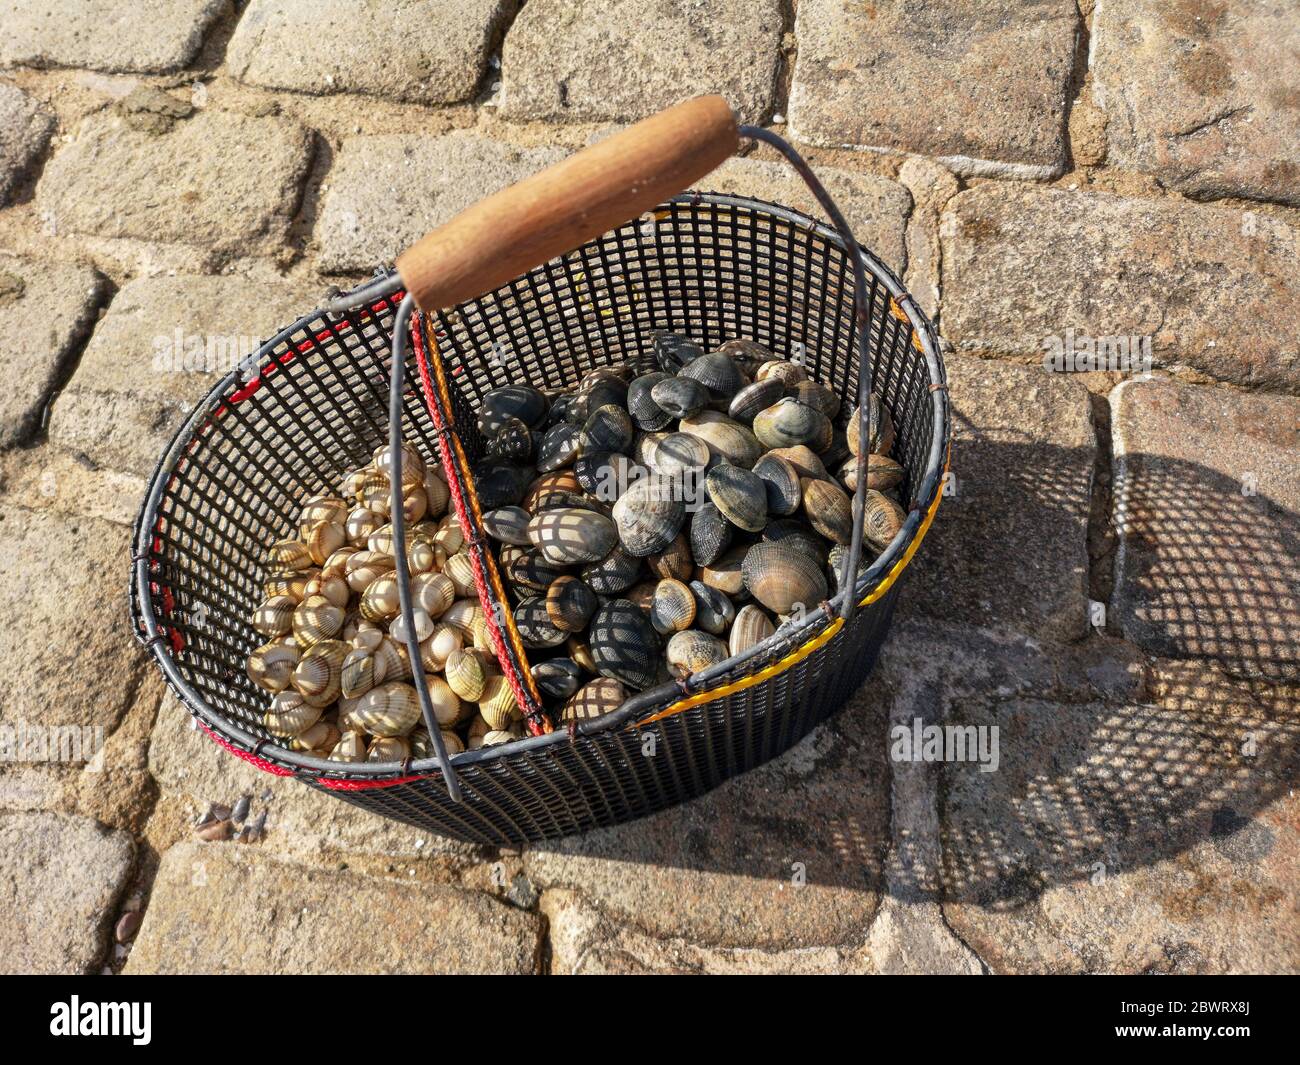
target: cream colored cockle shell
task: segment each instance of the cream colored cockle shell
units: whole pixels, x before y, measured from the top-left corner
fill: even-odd
[[[479,713],[492,729],[506,729],[519,714],[518,704],[513,690],[504,676],[496,675],[488,680],[478,704]]]
[[[319,522],[343,523],[347,511],[347,505],[344,499],[323,494],[310,497],[301,508],[299,519],[299,526],[304,535],[307,529]]]
[[[267,558],[273,569],[284,571],[298,571],[311,567],[313,560],[307,544],[299,539],[283,539],[272,543],[268,549]]]
[[[420,646],[422,664],[426,670],[435,672],[443,669],[452,653],[463,648],[463,636],[458,630],[447,624],[438,624],[434,631]]]
[[[344,730],[340,738],[328,756],[330,761],[353,763],[364,761],[366,756],[365,737],[360,731]]]
[[[290,636],[279,636],[272,639],[256,649],[250,654],[247,665],[248,676],[256,684],[273,694],[283,691],[289,684],[300,657],[296,641]]]
[[[473,562],[468,554],[462,551],[448,558],[442,569],[442,575],[446,577],[452,582],[457,596],[473,598],[477,594],[475,582]]]
[[[296,607],[293,616],[293,633],[300,646],[305,649],[321,641],[335,637],[342,630],[345,614],[344,609],[335,605],[323,596],[316,595],[306,599]]]
[[[353,592],[360,594],[374,581],[385,574],[393,571],[395,563],[391,556],[365,549],[350,556],[345,565],[347,582]]]
[[[350,543],[359,547],[368,545],[369,537],[386,524],[386,519],[373,511],[363,507],[356,507],[346,517],[345,532]]]
[[[447,683],[459,698],[472,702],[476,702],[483,697],[489,676],[482,652],[475,650],[455,650],[447,658],[445,664],[445,674]]]
[[[351,716],[352,720],[358,721],[369,735],[383,737],[402,736],[410,732],[422,716],[415,688],[403,682],[388,682],[374,688],[362,696]]]
[[[289,740],[289,747],[294,750],[307,752],[320,756],[327,756],[337,744],[342,734],[336,725],[328,721],[320,721]]]
[[[323,712],[323,707],[312,705],[305,701],[302,695],[294,689],[287,689],[276,695],[263,719],[263,724],[274,736],[287,737],[297,735],[313,725],[319,720]]]
[[[426,612],[433,618],[441,618],[456,599],[456,588],[452,580],[444,573],[420,573],[412,578],[411,584],[413,604]]]
[[[397,580],[395,574],[390,572],[378,577],[367,585],[361,597],[359,610],[365,619],[373,621],[389,621],[397,615],[400,606]]]
[[[313,569],[298,571],[281,571],[270,575],[263,584],[264,595],[269,599],[279,596],[287,596],[300,603],[306,596],[308,586],[318,575],[318,571]]]
[[[278,595],[268,599],[258,606],[254,613],[252,623],[254,630],[266,637],[275,637],[289,633],[293,626],[294,614],[299,605],[298,600],[286,595]]]
[[[342,668],[347,652],[347,645],[341,641],[331,639],[314,644],[303,656],[295,668],[292,682],[294,687],[303,697],[304,701],[323,708],[337,699],[340,693]]]
[[[345,579],[337,573],[327,574],[323,571],[320,575],[313,578],[306,585],[304,591],[304,599],[319,596],[324,598],[334,606],[342,609],[347,607],[351,596],[351,591]]]

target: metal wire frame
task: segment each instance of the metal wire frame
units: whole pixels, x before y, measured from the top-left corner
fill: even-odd
[[[348,465],[364,461],[384,431],[382,381],[395,304],[389,296],[364,314],[310,316],[276,336],[259,353],[261,372],[252,384],[229,376],[201,403],[162,458],[137,524],[132,592],[140,630],[168,680],[191,711],[231,743],[320,786],[367,786],[415,775],[409,783],[348,794],[350,800],[467,839],[537,838],[643,812],[683,797],[785,748],[836,706],[764,711],[790,683],[784,674],[654,723],[667,741],[685,732],[698,745],[700,728],[721,763],[677,765],[668,782],[655,776],[650,803],[597,798],[591,787],[652,788],[650,779],[601,776],[621,764],[628,726],[687,702],[677,688],[640,693],[612,715],[579,725],[574,733],[536,737],[452,757],[471,798],[455,817],[425,793],[443,788],[436,761],[341,766],[272,745],[239,692],[243,658],[254,642],[239,611],[221,611],[205,632],[190,623],[193,601],[214,603],[233,592],[247,604],[256,593],[254,554],[265,545],[248,532],[291,526],[296,501]],[[812,376],[848,384],[855,333],[843,315],[845,252],[832,231],[800,213],[740,197],[686,193],[656,212],[664,246],[652,249],[635,224],[620,229],[484,298],[440,315],[434,323],[463,403],[468,406],[504,374],[487,360],[494,334],[511,342],[529,379],[557,385],[575,378],[584,363],[644,354],[647,327],[678,328],[709,344],[738,334],[775,344],[798,333],[812,353]],[[878,386],[894,416],[913,506],[901,535],[858,580],[855,598],[862,603],[895,574],[938,496],[949,429],[943,373],[933,330],[892,273],[869,253],[861,254],[871,287],[870,341],[878,361]],[[883,640],[896,584],[814,654],[785,672],[793,674],[834,650],[835,676],[852,677]],[[763,654],[697,675],[693,685],[707,696],[787,658],[830,620],[815,611]],[[427,416],[410,394],[403,399],[404,416],[425,451],[435,449]],[[576,806],[529,822],[510,802],[562,804],[568,788]],[[729,733],[762,733],[762,743],[738,747],[706,737],[722,717]],[[644,297],[630,313],[601,315],[639,286]],[[301,419],[308,408],[316,417],[312,431],[330,450],[303,441]],[[741,280],[764,299],[738,310]],[[240,566],[218,565],[226,552],[239,556]],[[517,792],[498,790],[517,777]]]

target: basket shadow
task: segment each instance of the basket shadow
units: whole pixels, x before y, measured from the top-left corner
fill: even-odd
[[[1240,483],[1204,466],[1162,459],[1128,467],[1126,541],[1114,611],[1133,644],[1095,635],[1078,642],[1040,642],[1028,635],[975,627],[961,606],[947,619],[926,618],[908,602],[917,587],[903,589],[904,623],[885,646],[879,666],[840,712],[785,754],[689,803],[641,820],[532,848],[560,862],[561,879],[582,881],[581,858],[623,863],[622,876],[653,878],[671,870],[789,883],[793,863],[801,863],[810,885],[856,893],[888,892],[905,901],[960,901],[997,909],[1026,905],[1054,885],[1151,866],[1204,841],[1245,858],[1271,845],[1267,831],[1251,819],[1300,780],[1300,703],[1292,686],[1300,637],[1300,518],[1265,495],[1243,496]],[[972,580],[982,583],[961,601],[974,601],[1021,565],[1002,533],[1022,527],[1033,544],[1042,530],[1066,528],[1079,535],[1079,455],[1066,449],[977,440],[965,443],[966,467],[1008,471],[998,495],[1014,509],[991,520],[994,535],[966,535],[968,554],[953,572],[927,573],[922,588]],[[912,719],[998,728],[1001,760],[993,773],[968,763],[900,767],[889,764],[891,723]],[[925,773],[932,811],[914,824],[899,823],[899,772]],[[1168,639],[1153,640],[1150,628],[1129,628],[1129,617],[1167,619]],[[949,554],[926,545],[913,565],[945,568]],[[1079,610],[1086,610],[1086,576],[1077,577]]]

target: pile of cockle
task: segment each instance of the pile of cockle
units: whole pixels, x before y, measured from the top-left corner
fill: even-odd
[[[888,456],[895,434],[889,411],[872,395],[873,438],[862,446],[857,409],[836,429],[842,403],[831,389],[811,379],[803,362],[781,358],[751,340],[730,340],[711,353],[683,336],[660,331],[653,339],[657,371],[636,376],[627,366],[602,367],[585,375],[575,392],[551,394],[517,383],[487,392],[476,414],[485,454],[473,471],[487,534],[499,543],[498,558],[523,644],[532,650],[536,683],[566,719],[591,717],[614,709],[630,691],[698,672],[756,645],[783,623],[817,608],[836,588],[854,526],[851,501],[860,461],[869,463],[861,568],[867,567],[899,532],[906,515],[893,496],[905,479],[904,467]]]
[[[303,503],[296,535],[270,545],[264,602],[254,612],[252,627],[268,641],[249,655],[248,676],[273,696],[263,720],[268,731],[289,747],[341,762],[388,761],[435,756],[412,680],[414,667],[425,672],[433,710],[449,755],[522,736],[522,716],[511,688],[498,669],[459,522],[448,510],[449,486],[408,443],[396,464],[388,447],[377,449],[370,464],[345,476],[336,495],[316,495]],[[415,632],[420,648],[420,663],[411,663],[399,609],[391,522],[390,476],[401,477]]]

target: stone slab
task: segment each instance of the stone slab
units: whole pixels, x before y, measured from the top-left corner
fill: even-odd
[[[529,0],[511,26],[502,48],[503,113],[513,119],[633,121],[695,95],[721,93],[742,121],[758,122],[770,114],[774,101],[784,17],[779,0],[694,0],[685,4],[653,0]]]
[[[48,0],[4,0],[0,7],[5,32],[0,37],[0,66],[77,67],[109,72],[162,73],[182,68],[195,57],[212,25],[230,10],[228,0],[149,0],[143,3],[124,3],[119,0],[78,0],[74,3],[49,4]]]
[[[439,137],[397,134],[352,137],[344,140],[329,176],[315,235],[319,250],[318,266],[328,272],[368,271],[378,264],[390,260],[429,231],[485,196],[565,157],[568,153],[556,148],[522,148],[462,130]]]
[[[265,340],[319,304],[326,286],[301,283],[272,283],[235,276],[144,277],[124,284],[90,338],[77,370],[52,407],[50,422],[50,440],[67,450],[87,456],[94,465],[144,478],[151,475],[159,458],[189,411],[218,380],[235,369]]]
[[[0,396],[0,448],[28,442],[38,433],[46,405],[76,359],[78,348],[91,326],[104,290],[103,279],[90,267],[53,263],[0,254],[0,348],[10,365],[9,381]]]
[[[1075,381],[1034,368],[952,355],[946,361],[954,415],[949,486],[932,527],[908,571],[908,584],[899,608],[904,614],[920,613],[989,628],[1008,628],[1037,637],[1066,641],[1081,636],[1088,626],[1088,570],[1087,531],[1095,447],[1088,392]]]
[[[1300,965],[1300,932],[1295,921],[1300,844],[1297,826],[1297,703],[1283,693],[1234,683],[1197,663],[1158,662],[1149,702],[1071,703],[1040,699],[966,700],[951,704],[946,723],[1000,729],[999,771],[985,774],[959,763],[942,766],[945,911],[949,924],[995,973],[1122,973],[1295,972]]]
[[[10,84],[0,82],[0,207],[6,203],[23,176],[44,150],[55,128],[56,122],[53,114],[37,100]]]
[[[1278,220],[1249,212],[1163,200],[1131,199],[1104,193],[985,184],[951,199],[943,220],[943,332],[960,349],[1002,352],[1041,361],[1052,345],[1071,340],[1076,351],[1087,352],[1087,340],[1127,342],[1131,353],[1147,336],[1156,367],[1189,366],[1215,378],[1254,387],[1290,391],[1300,390],[1300,346],[1293,325],[1300,312],[1300,289],[1293,281],[1300,269],[1300,232]]]
[[[1106,113],[1110,162],[1151,173],[1165,186],[1205,200],[1231,196],[1300,204],[1300,26],[1294,6],[1253,3],[1247,0],[1134,0],[1100,4],[1091,34],[1094,96]]]
[[[126,973],[457,973],[530,974],[539,970],[543,928],[537,916],[501,903],[484,894],[433,884],[405,882],[281,862],[240,844],[189,844],[172,847],[163,856],[145,916],[126,968]]]
[[[452,103],[471,99],[486,68],[490,46],[516,4],[513,0],[373,0],[360,10],[354,0],[252,0],[242,15],[225,56],[231,76],[258,86],[322,95],[351,92],[431,104]]]
[[[297,208],[312,154],[309,133],[292,120],[276,117],[253,117],[208,109],[169,123],[167,133],[139,128],[139,119],[116,113],[97,114],[84,122],[75,139],[51,158],[37,187],[37,205],[46,228],[57,234],[75,233],[107,238],[212,246],[246,255],[280,248]]]
[[[840,0],[800,0],[794,25],[798,46],[789,103],[790,130],[798,139],[818,144],[894,150],[939,157],[956,171],[969,175],[1047,178],[1063,172],[1066,163],[1065,118],[1079,19],[1073,0],[950,0],[941,4],[920,4],[897,0],[848,5]]]
[[[885,177],[830,167],[818,167],[817,175],[846,218],[859,245],[875,253],[900,275],[907,267],[906,227],[912,204],[911,196],[903,186]],[[825,221],[829,221],[804,182],[788,164],[743,158],[731,158],[697,184],[701,188],[730,194],[752,196],[799,210]]]
[[[1251,394],[1154,380],[1125,382],[1111,394],[1112,428],[1115,454],[1114,523],[1119,539],[1113,602],[1118,624],[1126,636],[1155,654],[1214,658],[1233,674],[1295,683],[1300,677],[1300,398]]]
[[[125,831],[107,830],[91,819],[49,812],[33,813],[0,813],[0,905],[6,917],[0,924],[0,967],[7,974],[86,974],[94,971],[103,960],[113,908],[128,879],[134,859],[134,845]]]

